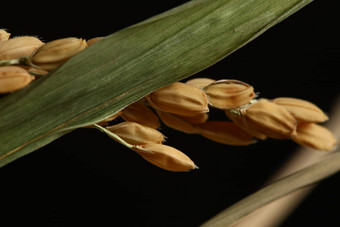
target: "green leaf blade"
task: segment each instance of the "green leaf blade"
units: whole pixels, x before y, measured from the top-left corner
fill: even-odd
[[[53,141],[54,134],[61,134],[86,125],[93,124],[117,112],[129,104],[145,96],[156,89],[194,74],[210,66],[257,37],[270,27],[282,20],[311,1],[295,0],[282,1],[278,0],[212,0],[191,2],[162,15],[150,19],[113,34],[90,47],[47,76],[38,80],[25,89],[12,94],[0,101],[0,166],[10,162],[42,145]],[[39,143],[38,147],[33,144]]]

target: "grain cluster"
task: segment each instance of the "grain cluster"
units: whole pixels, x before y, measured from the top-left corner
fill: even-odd
[[[290,139],[301,145],[324,151],[331,151],[335,148],[337,141],[331,132],[320,124],[328,120],[328,116],[317,106],[309,101],[290,97],[280,97],[273,99],[258,98],[252,85],[237,80],[225,79],[216,81],[210,78],[196,78],[183,82],[177,82],[170,84],[155,91],[95,125],[104,129],[115,135],[116,140],[124,145],[128,144],[130,148],[140,155],[149,162],[161,168],[171,171],[186,171],[197,168],[193,161],[184,153],[164,143],[166,137],[159,131],[163,124],[173,129],[190,134],[198,134],[215,142],[235,146],[247,146],[253,144],[258,140],[275,139]],[[49,72],[58,68],[71,58],[102,38],[96,38],[86,41],[82,39],[72,37],[60,39],[45,43],[33,36],[26,36],[10,38],[10,33],[0,29],[0,93],[10,93],[24,88],[32,83],[41,76],[48,76]],[[212,108],[225,112],[226,120],[216,120],[210,119],[209,113]]]

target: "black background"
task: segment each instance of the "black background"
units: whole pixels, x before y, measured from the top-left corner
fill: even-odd
[[[138,155],[113,141],[105,135],[93,129],[79,129],[24,157],[0,169],[0,194],[1,226],[82,226],[86,224],[93,226],[197,226],[232,204],[260,188],[268,177],[298,146],[290,141],[266,140],[247,147],[236,147],[217,144],[197,135],[189,135],[169,129],[163,126],[161,130],[168,138],[166,144],[176,147],[191,157],[201,169],[185,173],[173,173],[158,168],[148,163]],[[337,8],[328,1],[315,1],[230,56],[195,76],[219,79],[232,78],[244,81],[252,85],[261,97],[272,98],[280,96],[288,96],[306,99],[315,103],[328,113],[340,87],[339,73],[340,53]],[[0,28],[7,28],[12,35],[36,35],[45,41],[72,36],[88,39],[94,37],[107,35],[185,2],[177,0],[154,1],[150,0],[138,1],[125,0],[111,3],[102,1],[86,2],[79,4],[48,2],[42,4],[20,3],[20,12],[15,6],[1,7]],[[338,215],[340,199],[338,195],[340,176],[336,175],[321,183],[317,188],[286,221],[282,226],[340,226]],[[223,118],[223,114],[216,112],[216,118]]]

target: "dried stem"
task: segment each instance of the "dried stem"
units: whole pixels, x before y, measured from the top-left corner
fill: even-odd
[[[217,215],[202,225],[203,227],[222,226],[230,226],[234,224],[242,218],[261,207],[298,189],[308,186],[328,177],[340,171],[340,152],[335,152],[334,154],[330,155],[325,159],[311,166],[283,178],[268,186],[263,188],[228,208]]]

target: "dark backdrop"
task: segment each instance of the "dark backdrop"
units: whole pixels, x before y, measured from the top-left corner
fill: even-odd
[[[0,192],[1,226],[82,226],[87,223],[93,226],[196,226],[207,220],[218,212],[258,189],[268,177],[298,146],[290,141],[266,140],[247,147],[236,147],[217,144],[196,135],[188,135],[163,127],[162,132],[168,137],[167,144],[182,150],[194,160],[201,169],[186,173],[174,173],[165,171],[148,163],[138,155],[113,141],[103,134],[93,129],[79,129],[24,157],[0,169]],[[340,51],[338,29],[339,18],[335,6],[328,1],[315,1],[300,11],[222,61],[194,76],[218,78],[232,78],[244,81],[254,86],[256,91],[263,97],[272,98],[280,96],[290,96],[310,100],[328,112],[340,87],[339,75]],[[73,36],[87,39],[99,36],[104,36],[185,2],[177,0],[154,1],[150,0],[140,1],[124,0],[111,3],[105,1],[84,2],[80,4],[62,4],[57,2],[35,3],[20,3],[20,11],[16,10],[18,6],[2,3],[0,18],[0,28],[7,28],[12,35],[37,35],[44,41]],[[336,175],[321,183],[317,188],[282,226],[340,226],[340,221],[337,217],[340,200],[338,195],[340,176]],[[216,113],[216,118],[224,117],[220,113]]]

